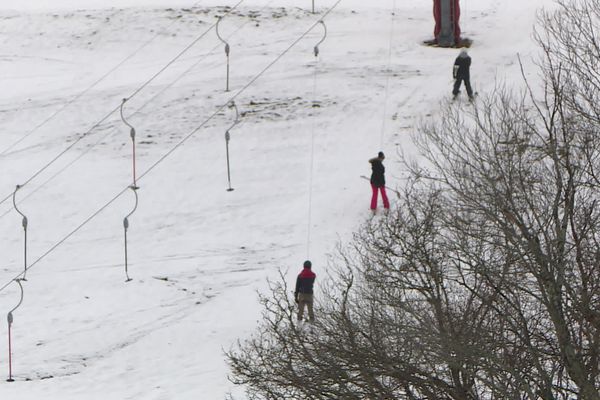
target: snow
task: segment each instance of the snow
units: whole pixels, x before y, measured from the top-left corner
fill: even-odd
[[[20,215],[11,207],[14,185],[28,183],[16,193],[17,206],[28,217],[28,264],[23,304],[15,312],[12,326],[14,383],[0,382],[0,400],[49,399],[223,399],[230,391],[243,400],[243,392],[229,383],[223,352],[253,332],[261,311],[256,294],[282,271],[291,285],[305,258],[311,259],[319,279],[325,279],[329,257],[369,215],[370,187],[359,175],[369,174],[368,159],[385,150],[388,185],[402,185],[402,172],[395,160],[398,151],[412,153],[411,136],[422,118],[436,118],[440,103],[451,91],[451,67],[457,50],[421,46],[432,34],[431,2],[343,0],[325,19],[328,33],[316,62],[312,49],[324,33],[319,25],[251,85],[244,87],[321,17],[310,13],[310,2],[246,0],[220,22],[220,33],[231,45],[231,92],[225,92],[225,53],[211,26],[234,1],[146,0],[3,0],[0,6],[0,129],[0,200],[0,255],[0,312],[8,312],[19,302],[19,286],[12,281],[23,269],[23,232]],[[517,54],[521,56],[528,77],[538,77],[533,63],[538,51],[531,37],[537,9],[552,6],[551,0],[462,0],[462,34],[474,40],[472,79],[479,94],[491,90],[496,80],[512,84],[522,80]],[[138,209],[129,217],[128,241],[130,282],[124,283],[123,219],[133,208],[130,130],[120,121],[118,108],[125,97],[124,113],[137,132]],[[230,147],[232,192],[228,192],[224,133],[236,118],[234,109],[226,107],[216,112],[234,96],[242,122],[231,129]],[[0,323],[0,373],[8,374],[7,325]],[[159,75],[155,75],[205,31],[206,35]],[[79,226],[119,193],[124,193],[78,230]],[[317,11],[321,14],[336,2],[316,0]]]

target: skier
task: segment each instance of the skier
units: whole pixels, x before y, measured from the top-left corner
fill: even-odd
[[[303,263],[303,269],[297,277],[295,289],[294,293],[295,301],[299,306],[297,318],[299,322],[303,320],[304,309],[306,305],[308,310],[309,322],[314,322],[313,303],[313,287],[316,276],[311,269],[312,265],[311,261],[307,260]]]
[[[387,211],[390,207],[388,199],[385,188],[385,168],[382,163],[385,158],[384,153],[380,151],[377,157],[370,159],[368,163],[371,163],[372,171],[370,181],[372,189],[372,195],[370,208],[374,214],[376,212],[377,204],[378,191],[380,191],[382,197],[384,208]]]
[[[453,77],[454,81],[453,94],[453,100],[457,97],[461,84],[464,80],[465,87],[470,101],[474,100],[473,99],[473,93],[470,82],[470,71],[471,59],[464,47],[460,52],[455,61],[453,68]]]

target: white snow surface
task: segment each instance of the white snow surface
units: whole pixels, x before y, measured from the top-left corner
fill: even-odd
[[[211,24],[240,0],[3,0],[0,4],[0,201],[0,288],[0,312],[6,315],[19,301],[17,278],[24,268],[24,233],[21,217],[13,207],[12,194],[17,184],[25,184],[15,195],[19,210],[28,217],[27,271],[22,305],[13,312],[12,347],[14,382],[8,383],[8,325],[0,322],[0,400],[223,399],[230,392],[244,400],[243,389],[230,384],[223,351],[252,334],[262,313],[256,293],[267,291],[267,280],[283,272],[292,286],[304,260],[310,257],[319,280],[324,280],[337,244],[347,242],[359,225],[369,217],[370,186],[359,175],[370,175],[368,159],[385,150],[388,186],[403,184],[397,152],[414,153],[411,138],[422,118],[435,118],[450,92],[452,64],[458,50],[423,46],[434,30],[430,1],[343,0],[326,18],[327,34],[316,60],[312,50],[324,33],[319,24],[249,86],[253,79],[316,22],[336,1],[316,0],[316,14],[310,13],[311,1],[244,0],[220,22],[219,33],[230,43],[230,92],[225,92],[226,56]],[[522,82],[517,55],[533,83],[539,77],[533,63],[539,51],[531,38],[537,9],[554,6],[551,0],[462,0],[462,35],[472,39],[472,82],[481,95],[492,89],[496,81]],[[128,219],[129,282],[125,283],[123,219],[133,208],[131,139],[117,109],[125,97],[124,116],[136,129],[139,207]],[[231,193],[228,189],[225,132],[235,121],[235,109],[226,107],[206,122],[218,109],[234,97],[242,118],[230,131]],[[155,75],[203,33],[208,32],[160,74]]]

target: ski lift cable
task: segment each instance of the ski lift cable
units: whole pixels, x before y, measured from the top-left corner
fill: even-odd
[[[120,104],[114,108],[97,122],[89,129],[81,135],[36,172],[21,185],[25,186],[53,164],[76,145],[83,139],[90,135],[92,131],[104,122],[120,108]],[[140,92],[189,50],[209,32],[217,23],[213,23],[209,28],[196,38],[187,46],[156,73],[135,90],[126,98],[129,100],[136,96]],[[237,4],[226,12],[226,14],[231,12],[240,4],[245,0],[239,0]],[[0,200],[0,204],[2,204],[12,196],[12,193]]]
[[[311,133],[311,146],[309,168],[308,200],[307,232],[307,250],[306,248],[307,259],[310,259],[311,230],[312,220],[312,193],[313,179],[314,159],[315,125],[315,117],[313,114],[313,119]],[[316,92],[316,69],[318,61],[319,60],[315,60],[315,69],[313,81],[313,94],[317,93]]]
[[[28,270],[30,270],[42,260],[51,253],[82,228],[94,218],[103,211],[107,208],[115,201],[124,193],[129,190],[129,186],[123,189],[111,199],[87,218],[55,244],[42,254],[33,262],[29,266]],[[4,290],[13,281],[20,278],[23,274],[21,271],[15,278],[11,279],[11,281],[0,287],[0,292]]]
[[[316,123],[316,116],[313,114],[311,133],[311,145],[309,169],[308,201],[307,232],[307,259],[310,259],[311,229],[312,227],[312,202],[313,182],[314,160],[315,137]],[[325,24],[322,19],[318,22],[324,27],[324,33],[322,38],[314,47],[313,53],[315,58],[313,78],[313,101],[312,105],[313,111],[316,114],[315,108],[318,108],[317,91],[317,77],[319,61],[319,45],[324,41],[327,36],[327,29]]]
[[[183,145],[194,135],[221,112],[229,104],[244,92],[251,86],[275,64],[303,39],[309,33],[321,22],[317,21],[312,25],[256,75],[232,96],[224,104],[220,106],[198,126],[191,131],[162,156],[145,170],[138,178],[138,182],[151,172],[174,152]],[[62,244],[80,230],[98,215],[106,209],[128,190],[130,190],[130,186],[127,186],[114,195],[111,199],[88,217],[30,264],[28,270],[30,270]],[[337,0],[323,15],[321,19],[325,18],[329,14],[343,1]],[[14,280],[20,278],[21,272],[7,283],[0,287],[0,293]]]
[[[114,72],[130,60],[159,37],[164,32],[169,30],[179,20],[175,20],[161,31],[156,33],[155,35],[132,52],[90,85],[49,116],[29,131],[19,139],[0,152],[0,156],[4,155],[28,137],[37,131],[48,123],[70,106],[103,81]],[[195,7],[202,2],[199,0],[191,7]]]
[[[340,4],[342,0],[337,0],[336,3],[327,10],[320,19],[314,23],[292,43],[268,64],[256,75],[233,95],[229,98],[227,102],[220,106],[205,120],[198,126],[191,131],[153,164],[142,174],[139,176],[138,180],[140,179],[149,173],[157,166],[194,135],[227,106],[231,102],[235,100],[261,77],[275,64],[282,58],[319,24],[321,20],[325,18],[330,13]]]
[[[218,24],[218,19],[217,22],[213,23],[207,30],[195,39],[187,46],[156,73],[141,86],[130,95],[127,99],[129,100],[137,94],[142,90],[157,77],[161,74],[186,53],[198,42],[214,27]],[[224,14],[227,15],[240,5],[244,0],[240,0]]]
[[[84,156],[113,134],[117,132],[116,128],[113,129],[100,136],[98,140],[90,146],[86,147],[79,155],[54,174],[23,197],[21,201],[26,200],[53,180],[71,167]],[[207,53],[204,56],[183,72],[166,86],[154,95],[135,111],[127,116],[128,119],[141,112],[144,108],[155,100],[167,90],[184,77],[186,76],[203,61],[215,52],[220,45],[221,44],[215,46]],[[228,38],[234,35],[251,21],[247,20],[229,35]],[[274,0],[270,0],[266,5],[259,9],[259,12],[268,7]],[[10,213],[10,209],[4,212],[4,213],[0,215],[0,219]]]
[[[393,0],[393,6],[391,16],[390,30],[389,37],[388,59],[386,73],[386,78],[384,96],[384,100],[382,121],[380,139],[380,149],[383,148],[386,125],[388,98],[389,100],[389,86],[391,70],[391,63],[393,43],[393,37],[395,21],[396,7],[396,0]]]

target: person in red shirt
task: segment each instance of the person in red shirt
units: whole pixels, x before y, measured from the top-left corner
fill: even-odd
[[[297,320],[302,322],[305,306],[308,310],[309,322],[314,322],[313,301],[313,288],[316,275],[311,269],[312,265],[311,261],[308,260],[303,263],[303,269],[297,277],[294,294],[295,300],[299,307]]]

